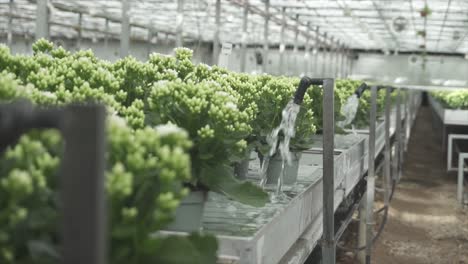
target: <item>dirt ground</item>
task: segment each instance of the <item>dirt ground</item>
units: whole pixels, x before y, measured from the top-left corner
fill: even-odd
[[[448,174],[445,169],[444,157],[441,145],[432,129],[430,108],[426,107],[421,107],[414,125],[403,170],[402,178],[396,189],[389,213],[388,221],[382,234],[374,247],[371,263],[385,264],[468,264],[468,209],[459,207],[456,202],[456,175],[452,173]],[[359,263],[354,253],[346,250],[338,250],[338,263]],[[352,224],[344,239],[346,246],[354,246],[356,239],[357,224]],[[376,203],[376,208],[380,208],[381,204]]]

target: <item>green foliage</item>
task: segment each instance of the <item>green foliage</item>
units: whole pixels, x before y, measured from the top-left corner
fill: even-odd
[[[459,90],[445,91],[441,90],[439,91],[435,91],[431,92],[431,96],[432,96],[441,102],[444,106],[445,107],[451,109],[455,109],[468,110],[468,90],[464,89],[457,89]]]
[[[193,146],[186,131],[174,125],[160,125],[155,128],[145,127],[133,130],[122,117],[111,115],[108,121],[107,131],[108,147],[107,155],[106,186],[109,207],[110,263],[147,263],[155,259],[155,263],[177,263],[167,255],[169,251],[176,256],[180,250],[166,241],[177,240],[194,259],[195,263],[214,263],[217,247],[214,237],[193,235],[179,238],[153,238],[149,235],[170,223],[179,202],[189,191],[183,187],[183,182],[190,181],[190,158],[188,151]],[[21,137],[17,144],[8,148],[0,158],[0,224],[0,263],[58,263],[60,238],[59,229],[60,202],[58,199],[57,172],[63,147],[61,137],[57,131],[33,131]],[[105,93],[102,89],[83,88],[68,94],[64,97],[56,93],[39,90],[32,85],[20,86],[13,73],[1,72],[0,77],[0,103],[8,102],[21,98],[26,98],[41,106],[59,105],[66,102],[82,101],[88,98],[106,98]]]

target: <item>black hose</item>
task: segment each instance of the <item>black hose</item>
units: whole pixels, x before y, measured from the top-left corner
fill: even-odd
[[[369,87],[366,83],[362,83],[356,90],[355,93],[358,98],[360,98],[366,89],[369,89]]]
[[[312,85],[322,85],[324,80],[322,79],[318,79],[310,78],[305,76],[301,78],[299,85],[295,93],[293,100],[294,103],[300,105],[302,102],[305,94],[308,88]]]

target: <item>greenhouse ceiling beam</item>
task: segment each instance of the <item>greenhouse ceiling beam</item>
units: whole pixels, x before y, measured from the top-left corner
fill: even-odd
[[[348,35],[345,31],[343,31],[333,23],[329,20],[328,20],[326,15],[321,15],[315,8],[311,7],[305,3],[304,3],[306,8],[312,9],[314,13],[315,13],[317,17],[322,18],[325,22],[330,24],[334,27],[342,31],[342,34],[348,38],[361,45],[363,44],[359,42],[361,41],[360,40],[356,40],[353,36]]]
[[[70,7],[61,3],[52,3],[54,7],[58,9],[58,10],[76,13],[81,13],[86,14],[92,17],[107,19],[111,22],[118,23],[122,23],[122,19],[121,18],[117,18],[110,15],[104,14],[90,14],[89,10],[82,8]],[[144,29],[148,29],[148,25],[138,23],[134,22],[130,22],[130,26],[132,27],[136,27]],[[152,28],[154,31],[162,33],[169,35],[174,35],[175,37],[175,32],[174,32]],[[190,37],[196,39],[195,35]]]
[[[444,29],[446,21],[447,21],[448,13],[452,1],[450,0],[448,0],[447,6],[443,22],[442,27],[441,25],[440,29],[437,42],[436,47],[436,51],[439,47],[439,46],[441,35]]]
[[[6,16],[4,17],[10,16],[15,19],[20,19],[30,21],[35,21],[36,17],[27,16],[15,14],[11,14],[4,12],[0,12],[0,16]],[[58,26],[68,28],[77,28],[77,26],[72,24],[65,23],[53,21],[50,21],[49,24],[51,26]],[[100,33],[105,35],[106,33],[107,32],[100,29],[82,26],[81,29],[84,31],[91,32]],[[117,38],[121,35],[117,33],[108,32],[108,34],[113,36]],[[144,40],[146,39],[135,37],[130,38],[133,40]]]
[[[399,13],[406,12],[404,13],[409,13],[411,12],[405,9],[395,8],[373,8],[373,9],[354,7],[350,7],[348,8],[352,11],[364,11],[364,12],[372,10],[389,12],[394,13]],[[304,4],[293,4],[292,5],[290,1],[287,1],[283,2],[277,2],[274,4],[272,4],[272,7],[282,7],[284,6],[291,10],[293,10],[298,9],[303,10],[307,8]],[[309,4],[309,8],[312,9],[328,11],[339,11],[343,10],[339,7],[321,6],[310,6]],[[455,11],[451,10],[450,14],[456,14],[467,15],[468,11],[459,10]],[[432,14],[440,13],[441,14],[445,14],[445,10],[442,10],[432,9]]]
[[[263,11],[261,9],[254,5],[249,5],[249,10],[254,14],[256,14],[264,17],[268,15]],[[280,26],[282,25],[282,19],[274,14],[270,13],[269,18],[270,16],[270,20]],[[243,6],[245,2],[241,0],[227,0],[231,3],[237,6],[243,7],[241,6]],[[300,31],[305,37],[306,37],[311,34],[308,32]],[[330,45],[332,43],[328,43],[324,40],[323,35],[318,36],[323,40],[326,45]],[[287,24],[286,28],[289,29],[294,29],[294,27]],[[301,22],[301,26],[306,26],[306,24],[302,23]],[[277,8],[274,9],[278,12],[281,13]]]
[[[388,32],[391,36],[395,43],[394,49],[398,48],[399,46],[399,41],[397,37],[396,37],[394,33],[390,28],[386,21],[385,17],[380,9],[377,5],[374,0],[371,0],[372,4],[378,13],[380,18],[385,26]]]

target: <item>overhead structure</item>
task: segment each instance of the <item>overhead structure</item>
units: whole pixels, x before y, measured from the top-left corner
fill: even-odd
[[[11,30],[13,35],[35,34],[37,37],[48,36],[49,30],[51,36],[65,36],[69,38],[78,38],[79,33],[84,38],[104,38],[107,34],[119,37],[128,30],[120,29],[126,26],[125,14],[127,11],[131,30],[130,37],[145,40],[149,27],[156,32],[168,34],[181,46],[184,40],[211,41],[240,43],[243,39],[243,23],[242,9],[248,4],[247,12],[253,14],[248,19],[253,26],[247,29],[248,34],[259,33],[263,38],[247,38],[248,45],[260,45],[264,47],[264,58],[267,59],[265,40],[271,45],[279,45],[283,20],[283,9],[286,23],[284,39],[286,47],[295,44],[305,46],[308,37],[314,37],[316,32],[306,26],[320,27],[319,38],[322,44],[337,45],[324,39],[324,32],[350,49],[414,51],[420,51],[422,43],[426,43],[424,48],[429,52],[454,53],[468,53],[468,42],[464,41],[468,34],[466,19],[468,12],[468,2],[460,0],[446,1],[442,0],[430,1],[419,0],[403,1],[383,1],[332,0],[328,1],[306,0],[291,1],[281,0],[231,0],[223,1],[221,10],[217,0],[186,1],[182,0],[148,0],[128,1],[128,9],[124,13],[122,6],[127,2],[120,0],[20,0],[8,1],[0,1],[0,30],[4,32]],[[79,18],[75,13],[83,13],[81,30],[76,30]],[[423,17],[426,2],[431,14]],[[297,43],[295,37],[297,27],[299,32]],[[221,16],[217,21],[216,16],[217,9]],[[111,20],[108,33],[105,28]],[[339,49],[338,45],[332,49]]]

